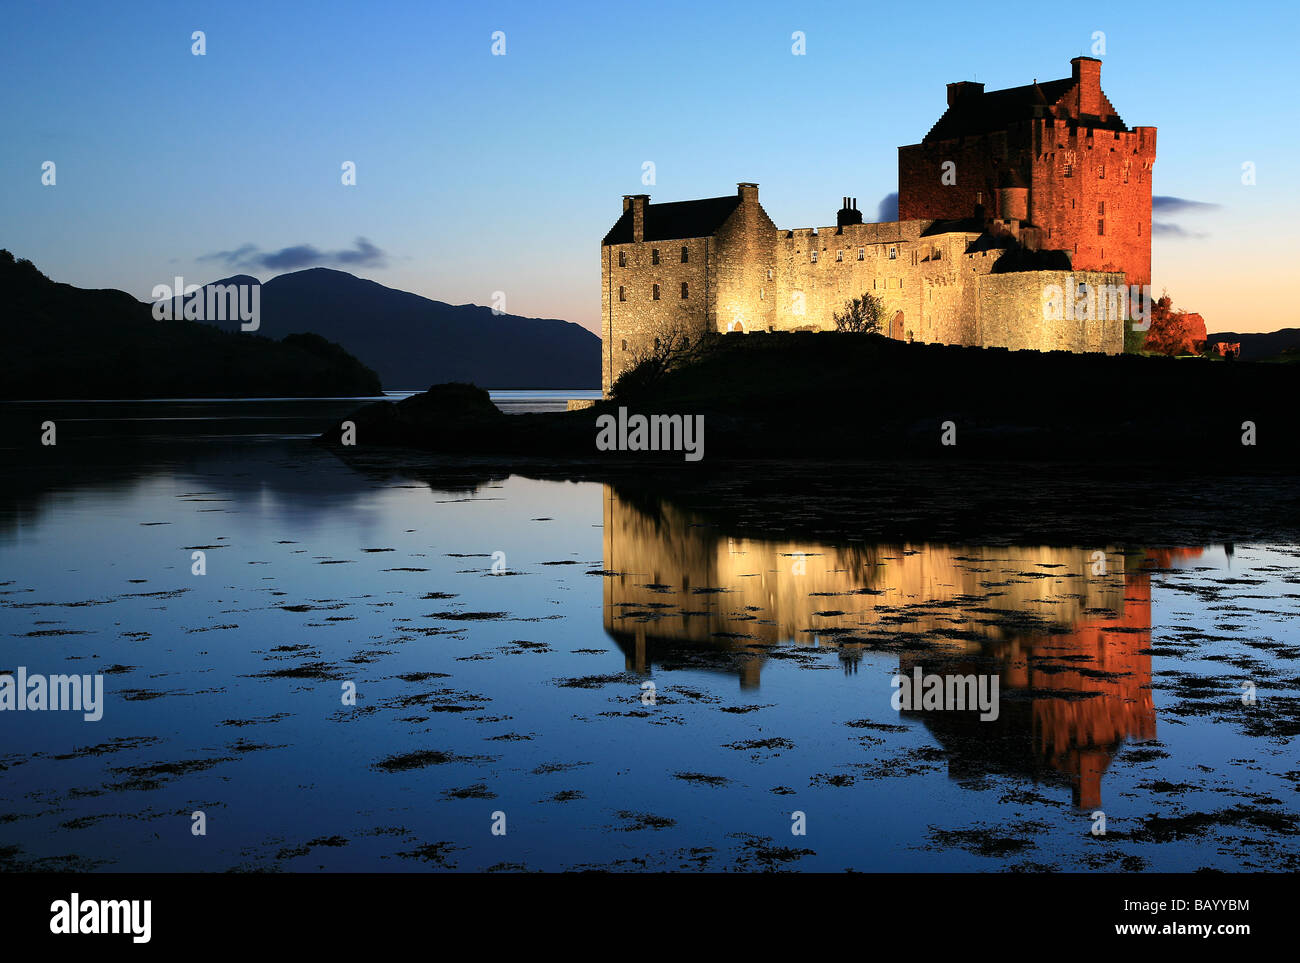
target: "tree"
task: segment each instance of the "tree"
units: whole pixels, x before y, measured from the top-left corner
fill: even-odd
[[[704,339],[698,337],[692,341],[678,322],[668,322],[659,326],[657,335],[634,346],[629,353],[630,357],[628,365],[611,386],[611,397],[626,398],[640,393],[657,382],[670,370],[693,358],[703,347]]]
[[[876,333],[880,332],[883,309],[880,300],[869,293],[864,293],[862,296],[849,300],[842,311],[835,314],[833,318],[837,331],[855,333]]]
[[[1151,310],[1150,327],[1146,334],[1143,351],[1170,355],[1199,353],[1204,347],[1207,337],[1206,328],[1203,318],[1198,314],[1172,308],[1172,300],[1165,292]]]

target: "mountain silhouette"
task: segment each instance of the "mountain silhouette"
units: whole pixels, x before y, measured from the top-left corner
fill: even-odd
[[[8,250],[0,251],[0,304],[5,308],[4,350],[0,352],[0,397],[12,399],[90,398],[374,396],[381,391],[378,377],[338,345],[312,333],[284,332],[278,341],[251,332],[230,333],[208,324],[182,320],[155,320],[152,306],[120,290],[83,289],[50,280],[28,260],[16,258]]]
[[[1241,343],[1240,360],[1261,360],[1274,358],[1286,352],[1300,349],[1300,328],[1284,328],[1271,332],[1251,332],[1247,333],[1225,332],[1208,335],[1208,343],[1220,342]]]
[[[280,275],[261,285],[261,334],[275,339],[291,332],[312,332],[339,344],[379,374],[386,390],[422,389],[439,382],[468,382],[486,388],[578,389],[600,387],[600,338],[576,323],[553,319],[526,318],[508,314],[494,315],[490,308],[474,305],[453,305],[398,290],[334,269],[314,268]],[[255,279],[242,275],[209,284],[257,283]],[[238,330],[238,320],[210,322],[227,330]]]

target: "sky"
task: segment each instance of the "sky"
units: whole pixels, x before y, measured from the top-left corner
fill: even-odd
[[[733,194],[738,181],[757,181],[763,206],[780,228],[832,225],[842,196],[855,196],[868,220],[897,185],[897,146],[918,143],[945,108],[947,82],[978,79],[990,90],[1069,76],[1071,57],[1094,54],[1097,32],[1105,34],[1101,85],[1127,125],[1159,128],[1153,193],[1174,199],[1155,214],[1153,289],[1204,315],[1209,331],[1260,331],[1295,325],[1300,258],[1300,127],[1297,123],[1295,50],[1300,12],[1291,0],[1229,7],[1196,0],[1077,5],[1046,3],[959,4],[633,3],[238,2],[51,3],[8,2],[0,45],[0,244],[59,282],[125,290],[142,300],[178,275],[196,284],[243,272],[266,280],[287,270],[326,265],[449,303],[500,303],[511,314],[568,319],[598,331],[601,238],[620,214],[623,193],[650,193],[653,202]],[[342,184],[346,162],[355,164],[355,185]],[[203,31],[205,53],[194,54],[194,31]],[[803,33],[805,54],[793,54],[795,31]],[[1255,184],[1242,183],[1246,163],[1254,164]],[[645,162],[654,164],[654,184],[644,184]],[[55,184],[41,183],[52,160]]]

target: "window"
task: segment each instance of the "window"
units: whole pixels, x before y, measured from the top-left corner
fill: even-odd
[[[836,262],[843,262],[843,250],[837,250]]]
[[[1106,173],[1106,169],[1104,164],[1098,164],[1098,179],[1105,179]]]
[[[857,260],[861,261],[865,259],[865,248],[861,247],[858,249]]]
[[[626,292],[624,286],[619,286],[619,302],[626,302]]]
[[[659,249],[652,249],[652,264],[657,266],[660,262],[660,254]]]
[[[626,251],[620,251],[618,257],[618,263],[620,267],[626,267],[627,261],[626,255]]]
[[[688,282],[681,282],[681,293],[680,295],[683,300],[688,298]]]
[[[772,280],[773,274],[773,270],[770,268],[768,268],[766,274],[767,280]]]
[[[897,259],[897,247],[889,247],[889,259]]]
[[[657,336],[654,340],[654,348],[657,352],[661,347],[661,339]]]
[[[652,287],[652,299],[656,301],[660,300],[660,288],[658,284],[654,284]]]
[[[1069,178],[1073,176],[1073,163],[1065,163],[1063,171],[1063,177]]]
[[[1105,235],[1104,226],[1105,222],[1100,218],[1097,223],[1097,229],[1098,235]]]
[[[818,257],[818,252],[814,249],[811,253],[811,263],[817,263]]]
[[[1105,212],[1105,201],[1099,201],[1098,206],[1098,216],[1104,216]]]
[[[688,263],[689,257],[688,247],[684,245],[681,249],[681,263]]]
[[[1140,238],[1141,235],[1141,225],[1140,220],[1137,225],[1137,233]]]
[[[622,349],[625,353],[628,349],[628,343],[626,339],[622,339]]]
[[[761,288],[760,289],[760,300],[765,300],[765,289]]]

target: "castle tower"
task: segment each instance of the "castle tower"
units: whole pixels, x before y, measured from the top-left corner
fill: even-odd
[[[1156,149],[1155,127],[1127,127],[1100,86],[1101,61],[1086,56],[1072,59],[1069,78],[986,92],[982,83],[962,82],[947,85],[947,109],[920,143],[899,148],[899,219],[964,219],[980,208],[986,218],[1021,221],[1019,235],[1028,246],[1067,252],[1074,270],[1121,271],[1129,284],[1150,284],[1151,178]]]

